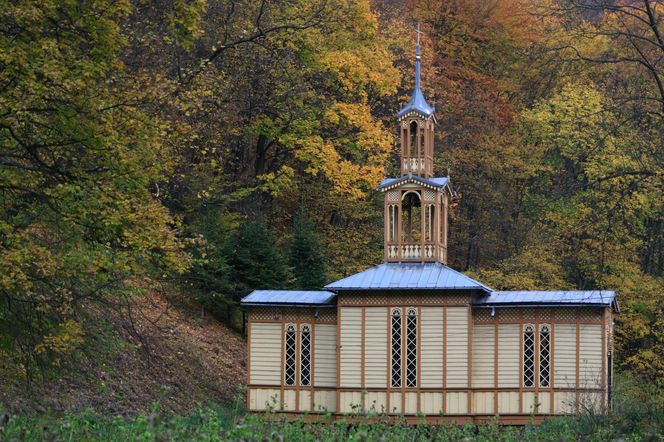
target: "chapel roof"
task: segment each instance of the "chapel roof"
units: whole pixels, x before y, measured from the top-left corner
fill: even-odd
[[[332,307],[336,306],[335,302],[336,294],[329,291],[293,290],[255,290],[243,298],[240,303],[244,307],[258,306],[291,307],[309,307],[318,306],[316,307],[327,306]]]
[[[493,291],[488,296],[474,300],[474,306],[498,307],[553,306],[590,306],[613,307],[616,312],[620,312],[614,291],[604,290],[583,290],[529,291],[521,290],[519,291]]]
[[[387,262],[329,284],[324,288],[332,291],[355,290],[390,290],[395,289],[444,290],[470,290],[474,289],[488,292],[492,291],[489,287],[439,262],[419,262],[415,263]]]

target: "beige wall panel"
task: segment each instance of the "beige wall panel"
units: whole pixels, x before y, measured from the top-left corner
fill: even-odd
[[[601,388],[602,370],[602,336],[601,325],[596,325],[582,324],[580,327],[580,339],[579,343],[580,351],[579,357],[580,383],[580,388]]]
[[[298,393],[294,390],[284,390],[283,394],[284,394],[283,398],[284,398],[283,406],[283,410],[288,411],[296,411],[296,393]]]
[[[391,392],[390,395],[390,407],[389,412],[392,413],[401,413],[402,411],[402,394],[399,392]]]
[[[498,395],[498,400],[499,414],[519,414],[519,392],[499,392]]]
[[[319,386],[336,387],[337,377],[336,339],[337,325],[316,324],[314,334],[314,385]]]
[[[250,384],[271,385],[280,385],[281,349],[281,342],[282,336],[280,323],[251,323],[250,364]]]
[[[447,410],[445,414],[467,414],[468,410],[467,393],[463,392],[451,392],[446,394],[446,402]]]
[[[472,350],[472,387],[494,387],[494,366],[495,344],[495,327],[492,323],[491,325],[473,325]]]
[[[280,390],[278,389],[259,389],[249,388],[249,406],[251,411],[265,411],[268,407],[276,409],[280,408],[279,404]]]
[[[574,392],[554,392],[554,414],[567,414],[575,412],[576,396]]]
[[[443,397],[442,393],[434,392],[422,392],[420,400],[421,402],[421,412],[426,414],[430,414],[437,415],[441,413],[442,409],[442,405]]]
[[[443,307],[421,307],[421,353],[420,357],[421,361],[420,386],[424,388],[438,388],[442,387],[443,367]]]
[[[576,324],[554,324],[554,358],[553,362],[554,380],[554,386],[558,388],[576,388]]]
[[[536,401],[535,392],[522,392],[523,409],[523,413],[530,414],[534,413]]]
[[[365,408],[370,411],[383,414],[387,412],[387,392],[367,392],[365,396]]]
[[[361,409],[362,403],[362,396],[360,391],[352,392],[340,392],[340,405],[342,413],[350,413],[357,412]]]
[[[365,386],[371,388],[383,388],[387,387],[387,372],[388,364],[387,360],[388,340],[387,328],[388,326],[388,311],[386,307],[367,307],[365,313]]]
[[[299,411],[311,411],[311,391],[309,390],[300,390],[299,395]]]
[[[520,324],[500,324],[498,334],[498,387],[506,387],[519,388],[520,361]]]
[[[341,317],[340,344],[340,387],[361,387],[361,353],[362,319],[362,309],[357,307],[340,307]]]
[[[539,392],[537,400],[539,405],[538,406],[538,414],[551,414],[551,402],[550,398],[551,392]]]
[[[336,412],[336,391],[314,391],[314,410],[322,412]]]
[[[473,403],[472,401],[473,412],[479,414],[494,414],[494,392],[474,392],[473,395]]]
[[[414,414],[418,413],[417,400],[417,393],[413,392],[405,392],[405,409],[404,414]]]
[[[446,382],[447,387],[466,387],[468,383],[468,307],[451,307],[447,309],[447,335]]]

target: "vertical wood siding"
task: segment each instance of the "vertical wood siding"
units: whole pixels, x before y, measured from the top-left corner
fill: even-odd
[[[369,388],[386,388],[388,380],[387,360],[388,342],[387,329],[386,325],[388,320],[388,311],[386,307],[367,307],[365,313],[365,386]],[[367,400],[368,408],[370,404],[367,396]]]
[[[278,409],[279,405],[280,389],[250,389],[249,394],[249,408],[253,411],[264,411],[269,407]]]
[[[335,387],[337,382],[336,373],[337,369],[336,348],[336,339],[337,325],[317,324],[315,326],[314,351],[315,355],[314,360],[314,386]]]
[[[519,384],[520,348],[519,349],[520,338],[519,336],[521,329],[519,324],[499,324],[498,339],[498,387],[502,388],[505,387],[518,388]]]
[[[443,362],[443,307],[421,307],[421,333],[420,378],[421,383],[420,386],[424,388],[442,388],[443,374],[442,366]]]
[[[361,387],[361,344],[362,322],[362,308],[358,307],[342,307],[341,319],[340,350],[340,387]]]
[[[554,378],[555,386],[559,388],[576,388],[576,324],[555,324],[554,339]]]
[[[461,387],[466,387],[468,384],[468,307],[451,307],[447,309],[447,334],[446,339],[447,345],[446,366],[446,386],[450,388]]]
[[[249,381],[251,384],[270,385],[280,385],[281,381],[280,376],[282,339],[281,332],[282,327],[280,323],[252,323],[251,327],[250,360],[250,376]]]
[[[491,325],[476,325],[473,327],[472,348],[472,387],[494,387],[494,367],[495,337],[495,327],[492,323]],[[483,396],[480,400],[486,400]]]
[[[331,412],[336,412],[336,391],[314,391],[314,411]]]

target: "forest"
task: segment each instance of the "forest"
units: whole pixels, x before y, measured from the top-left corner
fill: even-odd
[[[178,293],[178,299],[196,306],[192,318],[212,318],[241,333],[243,320],[238,300],[255,288],[314,289],[383,261],[383,208],[375,186],[398,171],[396,114],[412,91],[416,26],[421,25],[423,90],[436,109],[435,168],[441,176],[449,175],[457,193],[450,222],[449,265],[498,289],[615,289],[621,309],[615,324],[616,370],[649,386],[664,403],[664,4],[659,0],[0,0],[0,380],[0,414],[20,391],[28,392],[77,371],[82,359],[97,367],[111,362],[114,346],[103,330],[119,327],[141,347],[135,304],[152,293]]]

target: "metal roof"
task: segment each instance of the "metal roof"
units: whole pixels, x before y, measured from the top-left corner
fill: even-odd
[[[615,291],[603,290],[570,290],[566,291],[495,291],[483,298],[475,299],[474,304],[478,306],[533,306],[554,305],[558,306],[562,305],[575,306],[599,306],[608,307],[612,306],[618,311],[615,295]]]
[[[387,190],[398,186],[402,184],[415,183],[436,189],[445,187],[450,181],[448,177],[444,177],[426,178],[414,175],[410,176],[406,175],[398,178],[385,178],[377,188],[377,190]]]
[[[475,280],[438,262],[416,263],[404,263],[392,262],[379,265],[327,285],[325,288],[331,290],[374,290],[405,289],[438,290],[473,289],[491,292],[490,288]]]
[[[398,119],[412,112],[417,113],[427,118],[434,114],[434,109],[427,102],[420,88],[420,47],[418,43],[416,47],[415,80],[415,87],[410,100],[397,114]]]
[[[255,290],[240,301],[241,306],[297,306],[303,307],[316,306],[334,306],[335,293],[327,291],[280,290]]]

